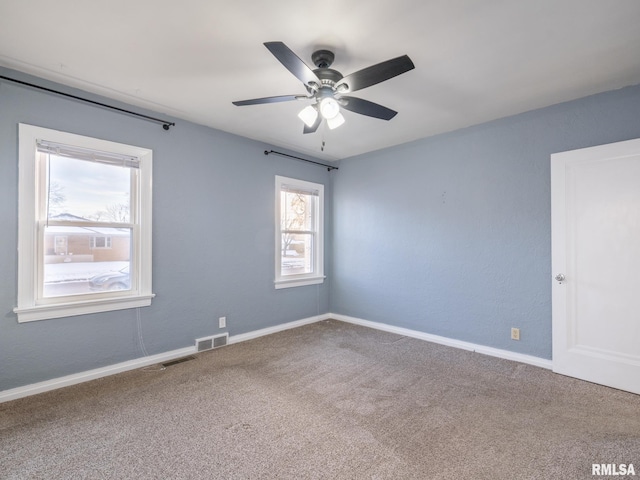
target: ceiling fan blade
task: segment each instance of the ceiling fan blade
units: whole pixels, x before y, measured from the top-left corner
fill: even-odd
[[[265,42],[264,44],[279,61],[297,78],[304,84],[307,85],[314,83],[319,86],[321,82],[313,71],[290,49],[282,42]]]
[[[254,105],[258,104],[275,103],[296,100],[301,97],[298,95],[285,95],[281,96],[276,96],[260,98],[253,99],[240,101],[233,101],[232,103],[237,106]]]
[[[322,121],[322,116],[320,115],[319,114],[316,120],[312,126],[310,127],[305,124],[304,127],[303,134],[315,133],[319,127]]]
[[[415,68],[414,64],[406,54],[399,57],[371,66],[348,75],[339,81],[336,85],[337,91],[352,92],[371,86],[399,75]],[[345,88],[346,85],[346,90],[340,90]]]
[[[341,99],[340,103],[344,109],[360,114],[384,120],[391,120],[397,113],[397,112],[388,108],[370,101],[354,97],[343,96]]]

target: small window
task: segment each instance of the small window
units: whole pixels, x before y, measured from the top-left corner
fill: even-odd
[[[94,236],[96,237],[92,237],[91,246],[92,249],[111,248],[111,237],[101,236]]]
[[[153,295],[151,289],[151,171],[152,151],[147,149],[21,124],[19,135],[20,148],[19,211],[19,274],[17,315],[21,322],[150,305]]]
[[[323,185],[284,177],[276,176],[276,288],[282,288],[322,283],[324,279],[323,266],[323,219],[324,189]]]

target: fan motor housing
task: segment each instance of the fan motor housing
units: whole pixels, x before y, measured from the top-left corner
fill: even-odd
[[[323,85],[328,85],[332,86],[343,78],[341,73],[333,69],[327,68],[319,68],[313,71],[320,80],[321,80]]]

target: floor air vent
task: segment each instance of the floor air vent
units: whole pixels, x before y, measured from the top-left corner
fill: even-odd
[[[214,336],[200,338],[195,340],[196,347],[196,351],[199,352],[213,349],[221,347],[227,345],[228,341],[228,333]]]
[[[163,363],[162,362],[162,366],[166,368],[177,364],[192,360],[193,360],[197,357],[191,356],[184,357]]]

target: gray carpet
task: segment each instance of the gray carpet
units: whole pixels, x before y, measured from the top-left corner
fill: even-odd
[[[640,471],[640,396],[557,375],[543,369],[330,320],[200,354],[195,359],[166,368],[149,367],[10,402],[0,404],[0,479],[468,479],[590,479],[592,463],[632,463]]]

